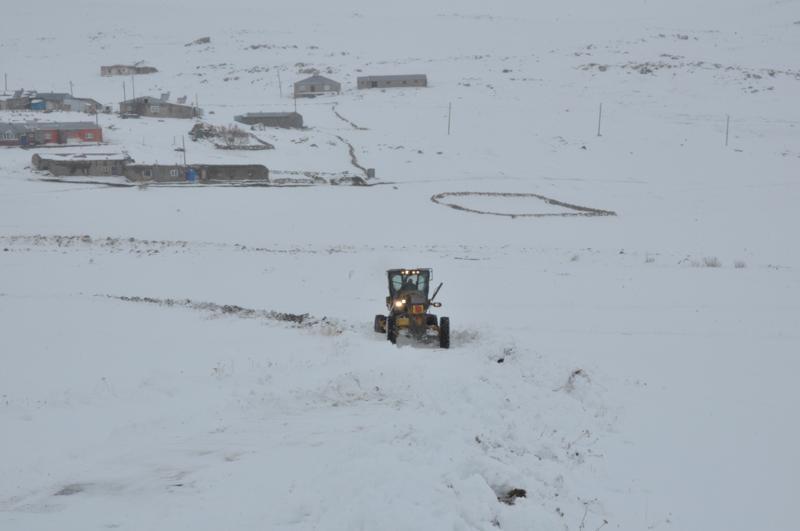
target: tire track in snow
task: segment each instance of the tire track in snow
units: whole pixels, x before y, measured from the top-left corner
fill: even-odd
[[[585,217],[600,216],[617,216],[616,212],[587,207],[564,202],[541,195],[533,193],[486,192],[445,192],[431,196],[430,200],[434,203],[457,210],[478,214],[500,216],[515,218],[520,217],[574,217],[581,216]],[[574,211],[572,212],[548,213],[522,213],[516,214],[474,209],[452,202],[444,201],[448,197],[472,197],[472,196],[518,198],[536,198],[554,206],[562,207]]]

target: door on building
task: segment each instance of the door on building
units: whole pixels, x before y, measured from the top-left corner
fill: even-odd
[[[23,146],[27,146],[29,143],[28,136],[26,135],[20,135],[19,140],[20,145]]]

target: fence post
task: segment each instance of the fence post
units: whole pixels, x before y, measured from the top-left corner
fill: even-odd
[[[601,128],[602,112],[602,108],[603,104],[601,103],[600,102],[599,108],[598,121],[597,136],[600,137],[601,135]]]
[[[725,146],[728,147],[729,141],[729,133],[730,119],[730,115],[726,115],[726,125],[725,142]]]

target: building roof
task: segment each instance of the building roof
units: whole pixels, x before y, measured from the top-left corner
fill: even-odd
[[[280,118],[287,117],[300,116],[299,113],[293,112],[257,112],[253,113],[247,113],[243,115],[236,116],[235,119],[243,117],[252,118]]]
[[[51,93],[36,93],[35,98],[44,100],[49,101],[62,101],[65,99],[73,98],[70,94],[66,93],[55,93],[49,92]]]
[[[13,133],[18,134],[25,133],[30,130],[22,123],[0,123],[0,132],[12,131]]]
[[[120,103],[123,104],[129,104],[146,100],[149,102],[162,105],[169,105],[179,107],[193,108],[193,105],[186,105],[162,100],[161,97],[145,96],[141,96],[133,99],[126,100]]]
[[[323,76],[319,75],[314,75],[307,78],[297,81],[294,85],[305,84],[316,84],[323,83],[339,84],[339,82]]]
[[[92,122],[14,122],[10,123],[0,123],[0,130],[4,131],[11,130],[17,133],[33,132],[43,130],[54,130],[69,131],[91,129],[99,129],[99,126]]]
[[[58,162],[63,161],[125,161],[132,160],[127,153],[99,153],[88,152],[84,153],[60,153],[48,154],[50,157],[39,157],[43,160]]]
[[[79,101],[91,104],[98,106],[101,106],[100,102],[91,98],[77,98],[79,97],[72,98],[72,97],[68,99]]]
[[[419,80],[423,80],[427,79],[426,74],[404,74],[400,75],[380,75],[364,76],[356,78],[359,81],[395,81],[410,80],[414,79]]]
[[[32,130],[41,130],[56,129],[64,131],[71,130],[98,129],[100,128],[96,123],[92,122],[28,122],[24,125],[28,126]]]

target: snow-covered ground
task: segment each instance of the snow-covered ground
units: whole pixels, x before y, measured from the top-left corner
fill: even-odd
[[[293,110],[289,86],[313,67],[343,83],[343,94],[296,102],[308,130],[256,132],[276,150],[233,153],[186,140],[189,162],[263,163],[276,175],[360,173],[351,163],[348,142],[363,166],[376,168],[375,186],[277,188],[110,186],[44,181],[29,168],[32,151],[0,149],[0,530],[171,529],[390,529],[558,529],[793,530],[800,458],[796,409],[800,307],[800,252],[795,235],[800,201],[799,15],[794,2],[578,1],[542,7],[529,2],[404,2],[401,6],[354,0],[305,4],[125,1],[48,1],[6,8],[0,21],[0,58],[11,88],[67,91],[109,104],[122,100],[122,78],[101,78],[99,65],[144,60],[161,72],[136,78],[136,93],[197,97],[208,122],[224,126],[242,112]],[[432,267],[454,332],[450,351],[401,340],[396,347],[372,331],[372,317],[383,310],[387,267]],[[139,162],[178,163],[183,154],[175,151],[193,121],[101,117],[108,152],[126,151]],[[476,211],[523,215],[570,212],[535,196],[617,213],[613,216],[508,217],[465,212],[430,199],[452,191],[535,195],[448,195],[446,201]],[[357,91],[357,74],[427,73],[428,89]],[[86,119],[79,114],[0,113],[0,119]],[[512,506],[497,500],[512,487],[528,491]],[[183,46],[207,34],[209,45]]]

